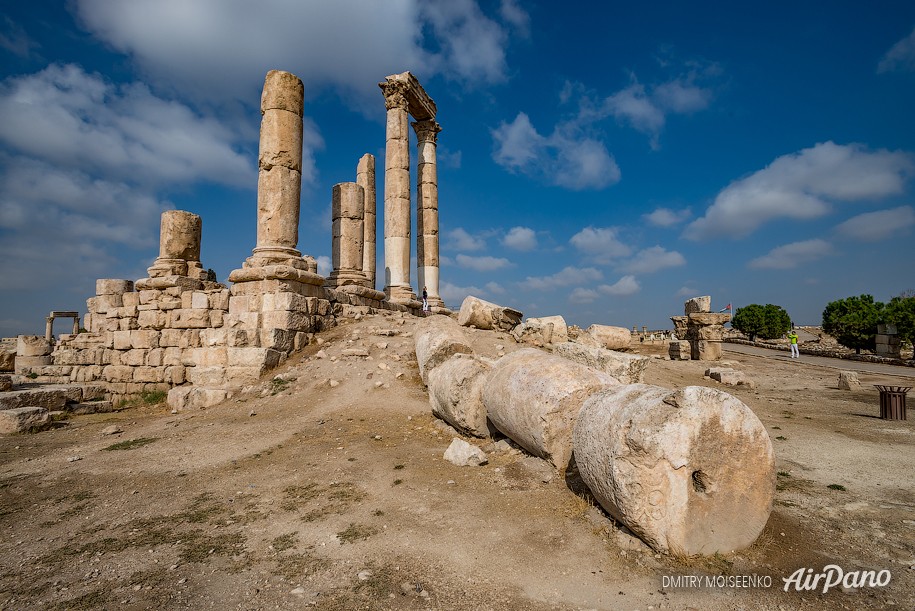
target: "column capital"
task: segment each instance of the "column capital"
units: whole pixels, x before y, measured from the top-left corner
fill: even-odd
[[[418,141],[421,142],[427,141],[435,144],[437,140],[437,135],[442,129],[440,125],[433,119],[413,122],[412,125],[417,135]]]
[[[395,109],[408,110],[408,102],[406,94],[407,85],[398,81],[386,81],[378,84],[382,90],[385,100],[385,106],[387,110]]]

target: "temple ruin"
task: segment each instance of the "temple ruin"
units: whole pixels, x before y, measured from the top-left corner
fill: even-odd
[[[273,70],[267,74],[261,99],[261,121],[258,164],[256,243],[249,258],[229,275],[230,288],[213,280],[201,262],[201,217],[188,211],[170,210],[161,215],[159,255],[140,280],[99,279],[95,295],[87,300],[86,333],[79,333],[79,312],[53,312],[48,319],[48,338],[24,336],[17,372],[38,382],[96,384],[112,397],[167,390],[173,408],[213,405],[229,397],[234,389],[253,382],[310,342],[315,333],[334,325],[337,316],[382,309],[424,315],[410,281],[409,261],[411,245],[409,115],[418,139],[417,220],[418,287],[427,291],[431,311],[449,313],[439,295],[438,195],[436,157],[436,105],[410,72],[389,76],[380,84],[387,109],[384,208],[384,292],[376,290],[376,207],[375,158],[367,153],[357,162],[355,182],[342,182],[332,187],[332,270],[327,278],[318,274],[316,259],[298,250],[302,157],[304,94],[303,82],[291,73]],[[65,315],[74,317],[74,331],[53,344],[52,320]]]

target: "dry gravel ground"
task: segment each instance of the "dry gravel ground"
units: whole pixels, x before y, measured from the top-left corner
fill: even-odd
[[[675,558],[655,554],[597,509],[572,473],[562,478],[508,444],[474,441],[490,453],[487,466],[458,468],[441,459],[453,435],[432,418],[413,354],[412,319],[375,315],[340,324],[258,386],[217,407],[172,414],[164,404],[133,407],[117,413],[77,417],[66,426],[38,434],[0,438],[0,606],[4,609],[299,609],[806,609],[915,608],[915,438],[912,421],[879,421],[875,382],[915,386],[915,369],[895,378],[861,373],[861,391],[838,391],[835,369],[757,356],[726,354],[725,359],[756,381],[756,389],[730,389],[756,412],[771,433],[779,472],[775,509],[762,536],[749,550],[707,558]],[[829,563],[849,570],[889,570],[893,578],[887,587],[784,593],[782,579],[803,566],[819,571]],[[652,360],[645,381],[669,387],[717,384],[702,377],[707,363]],[[665,588],[665,575],[770,575],[771,588]],[[518,348],[509,335],[473,330],[476,352],[489,356]],[[663,354],[666,345],[633,345],[642,354]],[[367,347],[371,357],[341,356],[344,348]],[[124,432],[102,435],[113,424]]]

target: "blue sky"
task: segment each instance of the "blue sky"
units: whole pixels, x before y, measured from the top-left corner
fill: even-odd
[[[203,216],[202,261],[222,280],[248,256],[255,243],[256,171],[260,91],[268,69],[288,70],[304,80],[306,94],[305,151],[299,249],[318,258],[325,274],[330,253],[331,185],[354,180],[357,161],[365,151],[378,156],[379,262],[381,253],[385,110],[378,84],[388,74],[411,70],[438,105],[442,296],[453,306],[469,293],[521,309],[528,316],[563,314],[570,324],[666,327],[688,297],[710,294],[715,309],[752,303],[779,303],[797,324],[819,324],[826,302],[865,292],[885,301],[915,284],[915,2],[768,3],[751,7],[732,2],[656,2],[646,9],[612,2],[581,3],[574,12],[553,2],[446,0],[336,1],[110,0],[28,3],[3,1],[0,39],[0,336],[42,331],[49,310],[83,310],[98,277],[140,279],[158,252],[159,214],[173,207]]]

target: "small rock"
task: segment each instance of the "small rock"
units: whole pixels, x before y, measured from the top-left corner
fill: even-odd
[[[82,457],[80,456],[70,456],[72,457],[68,457],[67,460],[69,462],[73,462],[77,461],[82,460]]]
[[[340,385],[340,382],[339,381],[334,379],[330,379],[329,381],[329,385],[331,388],[335,388]]]
[[[251,410],[248,415],[251,417],[256,416],[257,414],[255,410]]]
[[[304,596],[305,592],[305,589],[301,587],[298,587],[292,590],[291,590],[290,594],[296,595],[299,596]]]
[[[359,572],[357,576],[360,581],[366,581],[372,577],[373,575],[372,571],[368,570],[364,570]]]
[[[117,434],[123,432],[121,428],[116,425],[111,425],[101,430],[101,435],[110,435]]]
[[[374,383],[374,387],[377,388],[381,387],[384,383],[381,381],[377,381]]]
[[[322,349],[317,352],[314,356],[319,359],[323,359],[327,358],[327,356],[326,352]]]
[[[388,370],[389,368],[389,366],[385,363],[379,363],[378,365],[378,369],[384,370]]]
[[[403,377],[404,375],[404,373],[402,372],[398,372],[395,376],[396,379],[399,379]]]
[[[453,438],[452,443],[443,455],[444,459],[458,466],[480,466],[488,463],[485,453],[481,449],[458,438]]]

